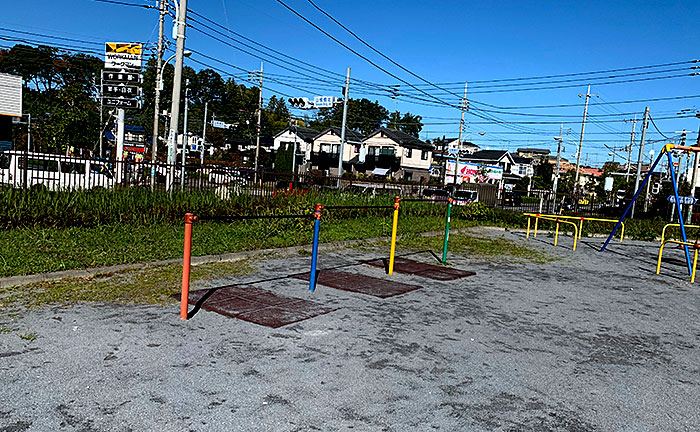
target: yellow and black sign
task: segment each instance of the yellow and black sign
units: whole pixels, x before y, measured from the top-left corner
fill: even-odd
[[[120,43],[106,43],[105,53],[118,53],[131,54],[141,56],[142,52],[142,44]]]

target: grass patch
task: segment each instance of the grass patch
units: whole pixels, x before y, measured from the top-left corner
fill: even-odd
[[[49,304],[70,305],[83,302],[92,302],[126,304],[165,304],[174,302],[169,296],[180,291],[182,266],[176,265],[165,265],[101,275],[89,278],[69,279],[41,283],[25,286],[12,287],[0,289],[0,310],[10,307],[36,308]],[[191,283],[219,278],[223,275],[241,275],[251,272],[252,268],[247,261],[236,261],[197,265],[191,268]]]
[[[507,259],[511,261],[530,262],[541,264],[547,263],[558,259],[547,254],[519,244],[504,237],[487,237],[470,233],[450,234],[448,248],[448,253],[466,254],[472,256]],[[399,242],[404,247],[416,250],[425,250],[442,251],[444,238],[440,236],[422,236],[414,235],[401,238]]]
[[[21,334],[20,337],[21,339],[29,341],[34,341],[37,337],[38,335],[35,333],[28,333],[26,334]]]

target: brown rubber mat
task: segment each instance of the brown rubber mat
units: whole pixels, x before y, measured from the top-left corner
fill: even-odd
[[[394,272],[411,274],[436,280],[453,280],[465,277],[476,275],[476,272],[462,270],[444,266],[440,266],[412,260],[400,257],[396,257],[394,263]],[[366,264],[376,267],[387,268],[388,259],[376,259],[378,260],[365,261]]]
[[[302,299],[280,296],[266,290],[254,287],[225,286],[218,288],[193,291],[189,293],[188,303],[207,310],[272,328],[276,328],[331,312],[335,309],[324,306],[318,303]],[[180,299],[180,295],[174,295],[178,300]]]
[[[386,298],[410,292],[421,288],[421,286],[402,283],[382,278],[377,278],[365,275],[334,270],[323,270],[319,272],[317,283],[322,285],[341,290],[364,294],[382,298]],[[292,277],[308,281],[310,273],[292,276]]]

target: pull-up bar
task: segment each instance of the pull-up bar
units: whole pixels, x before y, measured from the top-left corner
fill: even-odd
[[[670,151],[676,149],[691,152],[700,152],[700,147],[686,146],[678,146],[670,143],[665,145],[652,165],[649,171],[628,205],[617,223],[602,247],[600,252],[604,251],[620,226],[637,198],[646,185],[659,162],[664,155],[668,158],[670,171],[678,214],[682,216],[681,206],[678,191],[678,187],[676,183],[673,162]],[[693,273],[689,249],[688,248],[684,222],[683,217],[679,217],[681,232],[685,251],[687,266],[689,274]]]

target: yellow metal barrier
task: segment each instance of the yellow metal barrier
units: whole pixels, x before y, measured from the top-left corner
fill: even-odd
[[[555,218],[564,219],[579,220],[578,233],[578,238],[581,239],[582,238],[583,220],[592,221],[617,223],[618,220],[598,218],[575,216],[558,215],[542,214],[524,213],[525,216],[540,217]],[[625,224],[623,221],[621,224],[621,231],[620,242],[623,242],[625,229]],[[534,237],[536,237],[536,228]]]
[[[579,234],[578,227],[574,222],[563,220],[561,220],[557,217],[551,217],[548,215],[532,214],[528,214],[528,223],[527,238],[529,238],[531,222],[529,218],[534,217],[535,221],[534,233],[533,237],[536,238],[539,218],[540,219],[556,222],[555,234],[555,238],[554,245],[557,246],[558,242],[559,224],[563,223],[572,225],[574,230],[574,236],[573,251],[576,250],[578,235]]]
[[[680,224],[675,224],[671,223],[665,225],[662,231],[661,242],[663,245],[665,238],[665,233],[667,228],[670,227],[680,227]],[[685,228],[700,228],[700,226],[698,225],[684,225]]]
[[[667,240],[661,243],[658,256],[656,274],[659,275],[660,271],[663,250],[665,245],[668,243],[678,244],[679,245],[690,246],[694,248],[694,258],[692,267],[691,280],[691,284],[695,279],[696,269],[698,257],[698,253],[700,246],[698,243],[685,242],[674,240]]]

